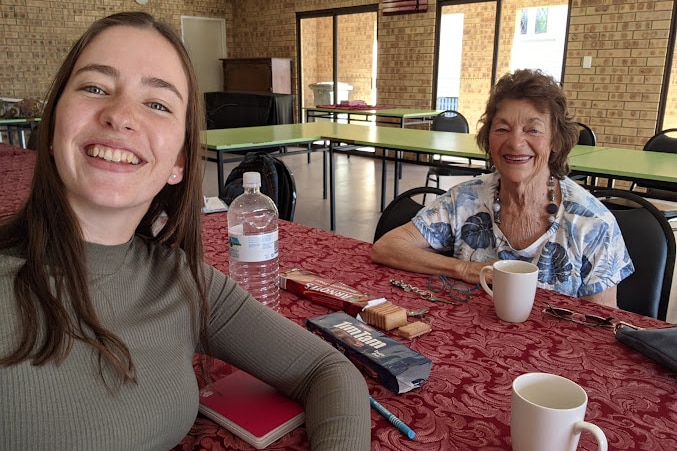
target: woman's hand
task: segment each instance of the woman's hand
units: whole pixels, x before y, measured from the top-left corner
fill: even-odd
[[[460,273],[458,277],[459,278],[467,283],[471,284],[476,285],[480,283],[479,275],[482,268],[486,266],[491,266],[495,261],[484,262],[480,262],[460,261],[459,265]],[[487,284],[493,283],[492,272],[488,272],[485,277]]]

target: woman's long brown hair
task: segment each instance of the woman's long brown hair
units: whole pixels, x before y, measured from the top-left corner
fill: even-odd
[[[36,165],[30,194],[25,204],[15,215],[0,223],[0,249],[9,249],[27,261],[19,269],[14,282],[14,292],[21,323],[21,335],[16,349],[9,355],[0,357],[0,365],[8,366],[29,360],[35,365],[63,362],[76,339],[93,346],[99,352],[99,373],[105,381],[103,369],[109,366],[115,376],[114,386],[136,381],[135,367],[126,344],[101,324],[93,307],[89,290],[83,234],[78,222],[66,199],[65,188],[57,172],[50,150],[54,129],[56,107],[79,56],[96,36],[110,27],[123,26],[155,30],[173,45],[181,59],[189,87],[184,148],[185,159],[184,178],[180,184],[165,186],[155,198],[136,230],[136,235],[147,241],[169,246],[176,251],[183,250],[195,285],[189,288],[195,295],[189,297],[194,331],[203,348],[207,349],[206,330],[209,310],[202,267],[203,253],[201,235],[202,176],[200,134],[204,121],[197,81],[189,56],[178,35],[167,25],[157,21],[151,15],[141,12],[129,12],[115,14],[96,21],[73,46],[52,83],[40,124]],[[163,211],[167,214],[167,223],[156,236],[151,228]],[[54,278],[55,288],[50,286],[50,276]]]

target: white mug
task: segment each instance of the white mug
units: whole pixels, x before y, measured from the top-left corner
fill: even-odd
[[[584,389],[573,381],[557,375],[545,373],[525,373],[514,379],[512,386],[511,424],[511,438],[513,451],[576,451],[581,431],[587,431],[593,434],[598,444],[598,451],[607,451],[608,446],[606,436],[599,427],[584,420],[588,398]]]
[[[533,307],[538,276],[538,267],[531,263],[518,260],[500,260],[489,266],[483,267],[480,272],[480,283],[484,290],[493,298],[496,313],[499,318],[505,321],[517,323],[526,321]],[[493,290],[487,285],[486,276],[488,272],[493,272]]]

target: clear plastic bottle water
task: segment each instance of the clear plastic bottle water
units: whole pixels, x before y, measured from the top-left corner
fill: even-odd
[[[259,172],[245,172],[243,176],[244,193],[233,200],[227,212],[229,240],[229,267],[230,277],[247,290],[259,301],[275,310],[279,310],[279,287],[278,234],[278,210],[272,199],[260,192],[261,178]]]

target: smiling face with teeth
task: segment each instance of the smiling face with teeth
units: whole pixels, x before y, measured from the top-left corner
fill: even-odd
[[[499,105],[490,127],[489,136],[489,147],[492,159],[497,171],[501,174],[502,182],[517,184],[542,183],[551,175],[548,163],[552,150],[552,142],[551,119],[550,114],[538,110],[531,101],[522,99],[504,99]]]
[[[78,59],[56,107],[52,150],[59,175],[65,186],[69,202],[84,228],[93,221],[109,221],[115,217],[136,227],[156,195],[167,185],[181,182],[183,175],[188,83],[181,60],[173,46],[155,30],[124,26],[114,26],[103,31],[90,42]]]

